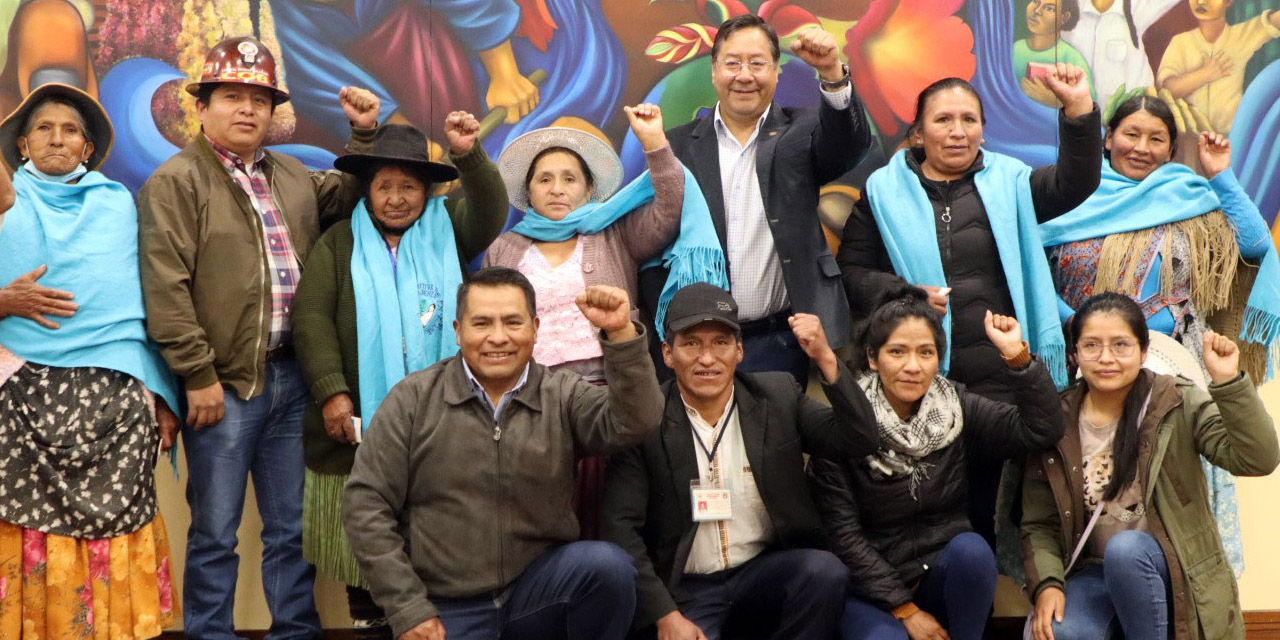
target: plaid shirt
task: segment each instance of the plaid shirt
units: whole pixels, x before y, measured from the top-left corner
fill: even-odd
[[[217,157],[229,174],[245,192],[260,217],[266,256],[270,269],[270,277],[272,306],[267,348],[272,349],[289,343],[290,333],[289,316],[300,275],[300,268],[285,221],[272,196],[269,182],[261,166],[266,155],[260,148],[256,151],[252,164],[247,166],[239,156],[206,137]]]

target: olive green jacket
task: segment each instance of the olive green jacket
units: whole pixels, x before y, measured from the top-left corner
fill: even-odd
[[[1159,375],[1144,370],[1152,391],[1145,419],[1141,422],[1137,480],[1144,489],[1149,533],[1160,543],[1169,568],[1173,598],[1172,627],[1177,640],[1245,638],[1237,585],[1227,560],[1209,504],[1200,456],[1238,476],[1261,476],[1271,473],[1280,461],[1280,448],[1272,422],[1246,373],[1225,384],[1209,386],[1208,394],[1186,379]],[[1081,443],[1077,426],[1084,393],[1083,384],[1062,392],[1065,435],[1055,448],[1031,457],[1026,468],[1022,525],[1025,571],[1033,599],[1046,587],[1064,585],[1064,569],[1091,515],[1084,507]]]
[[[226,170],[202,133],[154,172],[139,192],[140,269],[149,335],[161,348],[165,360],[189,390],[205,388],[219,381],[245,400],[262,393],[271,310],[271,282],[260,217],[247,195]],[[294,157],[266,150],[265,171],[274,199],[281,213],[300,264],[304,264],[319,234],[321,221],[347,216],[360,195],[355,177],[338,171],[310,171]],[[347,151],[362,152],[370,147],[374,129],[352,129]]]

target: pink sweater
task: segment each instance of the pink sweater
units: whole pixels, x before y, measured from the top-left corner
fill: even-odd
[[[600,233],[581,237],[582,251],[582,269],[586,286],[606,285],[624,288],[630,296],[634,307],[638,298],[638,266],[654,256],[673,241],[679,228],[684,185],[682,169],[669,146],[645,153],[655,192],[654,201],[628,214]],[[497,238],[489,248],[483,261],[483,266],[500,266],[516,268],[533,242],[530,238],[508,230]]]

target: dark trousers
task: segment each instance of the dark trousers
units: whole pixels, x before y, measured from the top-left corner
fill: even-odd
[[[914,602],[919,608],[933,616],[953,640],[981,640],[994,597],[997,575],[994,556],[990,548],[980,536],[972,532],[965,532],[953,538],[936,558],[932,566],[924,575],[917,589]],[[863,600],[849,596],[840,625],[842,640],[908,640],[909,636],[902,622],[894,618],[891,613]]]
[[[844,603],[849,575],[848,569],[830,552],[811,549],[795,549],[767,552],[731,570],[705,575],[685,575],[681,583],[683,594],[678,605],[682,615],[700,627],[709,640],[746,637],[779,640],[829,640],[838,622]]]
[[[779,371],[789,373],[795,378],[802,388],[806,387],[810,368],[810,360],[800,347],[787,319],[791,312],[786,311],[761,319],[742,323],[744,359],[738,366],[739,371],[754,372]]]
[[[599,541],[580,541],[567,544],[545,553],[532,563],[507,588],[489,595],[455,599],[433,598],[449,640],[615,640],[623,640],[630,626],[635,607],[635,570],[630,556],[613,544]]]

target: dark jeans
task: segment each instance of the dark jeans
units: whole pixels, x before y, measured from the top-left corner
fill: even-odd
[[[561,546],[544,554],[527,567],[508,587],[490,595],[456,599],[436,598],[432,599],[450,640],[621,640],[629,629],[635,608],[635,570],[629,555],[613,544],[599,541],[578,541]]]
[[[239,560],[236,550],[248,476],[252,476],[258,508],[263,525],[261,536],[263,544],[262,582],[272,621],[267,640],[319,638],[322,632],[312,593],[315,570],[302,556],[302,510],[304,467],[302,437],[302,417],[311,397],[296,361],[285,360],[267,363],[263,393],[245,402],[228,387],[224,394],[225,417],[218,424],[199,430],[182,427],[188,472],[187,499],[191,512],[183,590],[183,612],[186,637],[196,640],[233,640],[233,612]]]
[[[732,618],[750,618],[754,624],[766,620],[771,624],[767,631],[760,629],[752,637],[780,640],[829,640],[839,618],[845,597],[849,575],[848,569],[830,552],[811,549],[792,549],[764,553],[733,569],[706,575],[685,575],[681,583],[683,594],[678,606],[683,616],[700,627],[709,640],[720,640],[726,628],[742,628],[742,623]]]
[[[994,555],[982,537],[971,531],[954,537],[936,558],[933,565],[924,575],[917,589],[914,601],[919,608],[933,616],[953,640],[981,640],[994,597],[997,575]],[[847,601],[841,623],[841,640],[909,640],[904,624],[887,611],[867,602],[851,596]]]
[[[1102,565],[1089,565],[1076,572],[1066,582],[1063,622],[1053,624],[1054,637],[1058,640],[1103,640],[1119,636],[1121,629],[1126,640],[1167,640],[1170,604],[1170,579],[1166,560],[1157,541],[1151,535],[1137,531],[1123,531],[1113,536],[1107,544]]]
[[[789,373],[795,378],[802,388],[806,388],[810,367],[810,360],[801,348],[787,321],[789,312],[784,312],[762,319],[742,323],[744,359],[737,367],[738,371],[754,372],[777,371]]]

